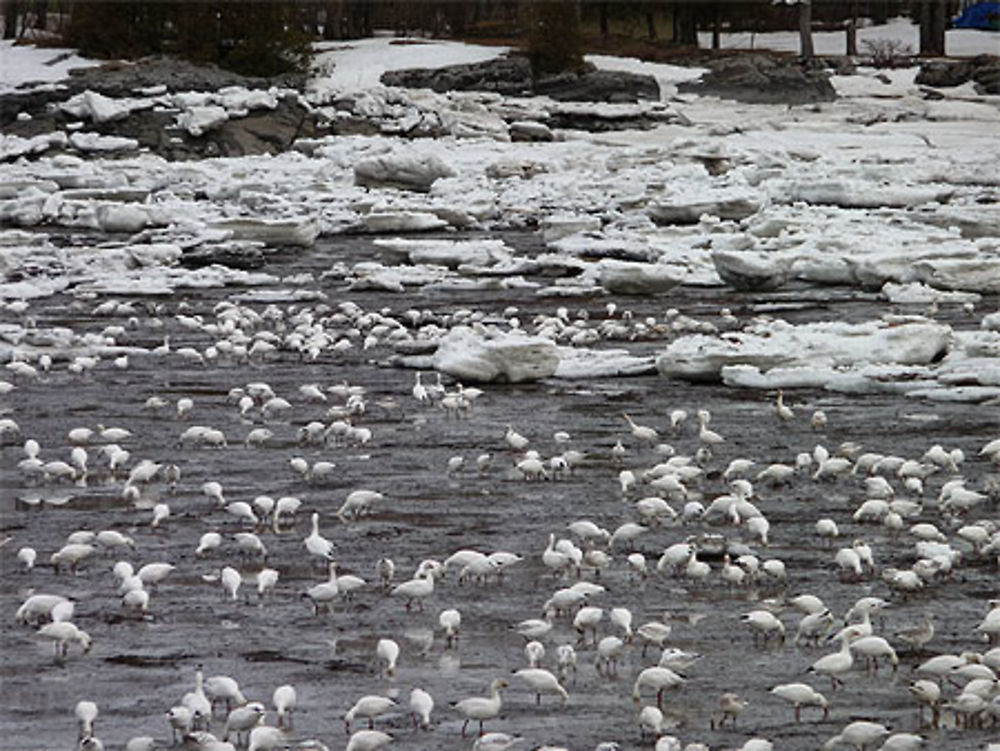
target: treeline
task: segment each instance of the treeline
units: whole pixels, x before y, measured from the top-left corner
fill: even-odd
[[[849,27],[853,19],[871,18],[878,24],[895,15],[908,14],[921,24],[920,53],[943,54],[945,23],[968,0],[813,0],[806,6],[774,0],[243,0],[2,0],[5,39],[36,29],[56,29],[62,41],[93,57],[130,58],[153,54],[175,54],[200,62],[211,62],[249,75],[270,75],[305,68],[313,41],[359,38],[372,35],[377,28],[398,33],[499,41],[526,47],[538,71],[571,69],[581,64],[587,38],[625,38],[654,40],[658,43],[696,47],[698,30],[713,31],[716,44],[721,32],[801,28],[804,48],[810,30]]]

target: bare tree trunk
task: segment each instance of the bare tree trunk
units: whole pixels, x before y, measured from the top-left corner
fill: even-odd
[[[713,16],[712,31],[711,46],[713,50],[719,50],[721,47],[721,19],[719,7],[716,5]]]
[[[811,0],[800,0],[799,4],[799,23],[800,45],[800,54],[803,59],[809,60],[813,58],[814,54],[813,40],[811,35],[812,15],[812,7]]]
[[[924,55],[943,56],[945,52],[945,33],[948,17],[946,0],[921,0],[919,16],[920,24],[920,45],[919,54]]]
[[[850,17],[847,22],[846,27],[846,54],[849,56],[857,56],[857,27],[858,5],[858,0],[852,0],[850,7]]]
[[[3,39],[13,39],[17,38],[17,23],[19,12],[19,4],[18,0],[3,0],[3,8],[4,28]]]

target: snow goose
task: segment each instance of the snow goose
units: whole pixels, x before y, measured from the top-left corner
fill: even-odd
[[[355,732],[350,738],[345,751],[374,751],[392,741],[392,736],[387,733],[376,730],[369,729]]]
[[[556,575],[564,573],[572,562],[566,554],[555,549],[556,537],[554,533],[550,533],[548,545],[542,555],[542,561],[545,566]]]
[[[191,727],[195,729],[207,729],[212,715],[212,705],[204,690],[204,680],[201,665],[196,669],[195,676],[196,685],[194,691],[186,693],[182,698],[181,705],[187,708],[191,714]]]
[[[526,683],[529,688],[536,696],[536,704],[540,704],[542,693],[553,693],[561,695],[563,705],[569,701],[569,695],[559,682],[556,676],[549,671],[541,668],[524,668],[514,672],[513,675]]]
[[[820,693],[807,684],[798,682],[777,685],[770,689],[770,693],[792,704],[793,703],[796,723],[801,721],[800,713],[803,706],[817,706],[823,708],[823,720],[827,720],[829,713],[829,707],[826,698]]]
[[[64,564],[68,566],[71,572],[76,575],[79,564],[84,561],[94,552],[95,548],[92,544],[68,543],[50,557],[51,563],[56,572],[58,573],[60,565]]]
[[[506,751],[524,740],[522,737],[500,732],[489,732],[477,738],[472,747],[473,751]]]
[[[17,560],[22,566],[24,572],[30,572],[34,566],[37,556],[35,549],[29,546],[24,546],[18,550],[17,556]]]
[[[569,644],[559,644],[556,649],[556,655],[558,670],[558,676],[561,683],[565,683],[571,671],[575,678],[577,666],[577,657],[576,652],[573,646]]]
[[[346,732],[350,732],[350,727],[355,717],[364,717],[368,719],[370,729],[374,729],[374,719],[384,714],[397,705],[392,698],[375,695],[365,695],[357,700],[344,716]]]
[[[414,603],[423,611],[423,600],[433,594],[434,588],[434,575],[426,570],[408,581],[395,586],[390,592],[391,596],[406,598],[406,611],[410,610]]]
[[[815,661],[808,670],[812,673],[829,676],[832,690],[836,690],[837,685],[844,685],[838,676],[845,674],[850,670],[853,664],[853,658],[850,648],[850,632],[846,629],[831,639],[841,641],[841,649],[837,652],[826,655]]]
[[[53,642],[56,659],[67,656],[69,642],[73,641],[78,643],[81,648],[81,654],[87,654],[91,647],[91,640],[88,634],[69,621],[58,621],[42,625],[36,633],[41,636]]]
[[[479,721],[479,734],[483,735],[483,726],[485,721],[497,717],[500,712],[502,704],[500,691],[508,685],[505,680],[498,678],[491,683],[489,697],[470,697],[457,702],[452,706],[466,718],[461,730],[462,738],[466,737],[466,729],[470,720]]]
[[[174,745],[183,740],[186,735],[190,732],[192,720],[190,709],[181,705],[173,707],[166,712],[166,718],[171,728],[172,736],[172,741]]]
[[[287,747],[287,742],[284,733],[281,729],[273,727],[259,725],[251,729],[247,751],[275,751]]]
[[[898,668],[899,661],[896,652],[884,638],[873,635],[868,635],[851,640],[850,645],[852,651],[864,657],[865,661],[866,672],[870,669],[878,670],[878,657],[887,657],[892,664],[894,674]]]
[[[778,388],[775,406],[775,412],[777,416],[781,421],[786,422],[794,419],[795,415],[793,410],[784,403],[783,390]]]
[[[594,643],[597,644],[597,632],[598,626],[603,617],[604,612],[602,608],[591,606],[584,606],[579,609],[576,614],[573,621],[573,626],[580,636],[580,643],[586,643],[587,629],[593,630]]]
[[[641,738],[644,742],[647,730],[649,730],[656,737],[662,733],[664,718],[662,711],[658,707],[646,706],[641,709],[639,716],[639,721]]]
[[[919,723],[922,728],[924,721],[923,712],[925,705],[931,709],[931,725],[935,728],[939,727],[940,717],[941,687],[933,681],[925,679],[918,679],[911,682],[908,687],[908,692],[919,703]]]
[[[272,696],[272,703],[276,710],[278,721],[278,727],[288,729],[292,729],[293,714],[296,707],[297,699],[296,691],[292,685],[285,684],[276,688]]]
[[[763,637],[763,643],[765,647],[769,638],[774,635],[783,643],[785,638],[785,628],[782,622],[772,612],[765,610],[754,610],[741,615],[741,620],[751,628],[755,645],[759,635]]]
[[[685,679],[670,669],[657,666],[653,666],[642,670],[637,677],[633,685],[632,697],[635,703],[639,703],[641,699],[641,688],[654,688],[657,692],[657,706],[662,709],[662,694],[665,689],[683,685]]]
[[[209,697],[213,707],[217,702],[225,702],[227,714],[234,705],[243,706],[248,702],[240,690],[237,681],[230,676],[222,675],[214,675],[205,680],[204,684],[205,692]]]
[[[355,520],[360,516],[369,512],[373,503],[380,501],[384,498],[383,494],[376,491],[361,489],[350,492],[344,502],[337,511],[337,515],[342,521],[346,521],[348,516]]]
[[[547,611],[544,619],[528,619],[520,622],[514,626],[514,630],[521,635],[528,641],[534,640],[542,637],[549,633],[553,628],[551,611]]]
[[[512,425],[508,424],[505,436],[505,440],[509,447],[516,452],[521,452],[525,450],[529,443],[528,439],[513,429]]]
[[[333,557],[333,544],[319,533],[319,512],[313,512],[311,519],[311,523],[312,527],[311,532],[304,540],[305,547],[310,555],[321,560],[327,561],[331,561]],[[275,517],[276,522],[278,517],[278,512],[276,508]]]
[[[160,583],[177,568],[174,564],[163,562],[153,562],[140,567],[136,574],[143,584],[150,587],[155,587]]]
[[[380,638],[376,645],[376,659],[381,669],[382,664],[385,663],[384,674],[390,678],[394,677],[400,650],[398,643],[392,639],[386,638]]]
[[[636,424],[630,416],[626,413],[622,412],[622,416],[630,428],[633,438],[640,444],[653,445],[659,440],[659,433],[653,428],[648,426]]]
[[[609,676],[617,674],[617,668],[618,662],[625,653],[625,644],[622,639],[616,636],[606,636],[597,643],[597,658],[595,662],[595,667],[598,673],[605,672]]]
[[[94,730],[94,724],[98,715],[98,707],[93,701],[82,700],[77,702],[74,712],[78,725],[78,740],[93,736]]]
[[[328,566],[329,572],[329,576],[327,581],[315,585],[311,587],[302,594],[302,597],[309,599],[312,603],[314,607],[314,614],[318,616],[321,608],[325,609],[329,613],[332,609],[333,602],[336,600],[340,593],[336,569],[336,562],[330,561]]]
[[[440,613],[438,619],[439,624],[445,633],[446,648],[450,648],[457,642],[461,621],[461,613],[456,609],[447,609]]]
[[[748,701],[740,697],[736,693],[730,692],[726,692],[720,696],[717,709],[719,718],[716,722],[714,714],[710,722],[712,729],[724,727],[727,718],[731,720],[731,724],[734,728],[738,717],[748,705]]]
[[[545,654],[545,646],[540,642],[535,640],[528,642],[525,646],[524,651],[530,668],[538,668]]]
[[[663,648],[663,644],[669,637],[672,631],[672,626],[667,622],[670,618],[670,613],[664,612],[660,620],[647,622],[639,626],[636,632],[641,639],[643,644],[642,651],[642,656],[645,656],[645,652],[648,645],[652,644],[661,649]]]
[[[925,612],[923,619],[920,624],[900,630],[896,633],[896,637],[916,652],[922,652],[924,647],[933,637],[935,633],[934,622],[936,618],[935,614],[931,612]]]
[[[926,740],[923,736],[905,732],[892,734],[886,739],[878,751],[917,751],[922,747]]]
[[[206,532],[201,537],[198,545],[195,551],[195,555],[200,557],[209,553],[217,549],[221,546],[222,538],[220,534],[216,532]]]
[[[426,691],[418,687],[413,689],[410,694],[409,706],[413,717],[414,726],[426,730],[430,728],[430,714],[433,709],[434,703],[432,696]]]
[[[379,579],[383,591],[388,592],[395,572],[395,564],[390,558],[381,558],[376,564],[376,573]]]
[[[882,724],[869,721],[859,720],[850,723],[843,728],[840,733],[829,739],[822,747],[823,751],[829,751],[840,745],[847,744],[853,746],[859,751],[864,751],[885,738],[890,734],[890,730]]]
[[[266,712],[264,705],[259,702],[250,702],[244,706],[235,708],[228,714],[223,735],[223,741],[228,741],[230,734],[235,734],[238,742],[240,734],[249,735],[252,729],[258,725]]]

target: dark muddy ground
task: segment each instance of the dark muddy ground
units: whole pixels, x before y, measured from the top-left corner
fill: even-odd
[[[354,350],[307,363],[286,352],[250,366],[201,368],[172,357],[133,356],[127,371],[103,361],[89,375],[72,376],[61,362],[37,382],[21,380],[3,399],[4,411],[42,445],[42,458],[69,460],[68,430],[100,424],[130,428],[132,458],[179,464],[183,475],[174,493],[155,483],[148,493],[170,504],[172,515],[159,529],[150,528],[150,510],[134,510],[121,500],[121,481],[29,488],[15,468],[23,455],[20,440],[2,447],[2,564],[1,749],[72,749],[76,741],[73,705],[86,698],[100,705],[97,734],[112,749],[135,735],[152,735],[166,748],[171,736],[163,713],[194,688],[195,669],[236,677],[248,698],[269,702],[274,687],[289,682],[298,690],[299,707],[289,744],[315,737],[334,749],[346,744],[342,715],[361,694],[389,693],[402,705],[376,723],[396,736],[392,748],[417,750],[470,748],[450,701],[485,693],[489,681],[526,665],[523,640],[510,626],[541,614],[542,603],[561,585],[541,564],[548,533],[568,536],[567,523],[586,517],[612,530],[636,515],[622,499],[609,449],[619,437],[630,447],[624,465],[638,472],[656,463],[653,454],[634,445],[620,412],[659,429],[680,454],[698,448],[692,418],[675,437],[666,435],[668,410],[708,408],[726,441],[694,489],[709,500],[726,488],[719,473],[734,456],[792,463],[797,452],[857,440],[866,450],[917,457],[935,443],[966,452],[962,472],[971,487],[982,488],[992,468],[975,454],[1000,432],[998,413],[975,406],[927,403],[896,396],[797,391],[785,395],[798,417],[786,425],[774,417],[772,394],[644,377],[486,386],[467,418],[456,420],[411,398],[413,372],[385,366],[388,349]],[[912,565],[913,540],[850,521],[863,496],[857,477],[823,484],[801,476],[786,488],[758,487],[759,505],[771,522],[771,547],[754,546],[760,558],[781,558],[789,581],[730,592],[718,579],[719,556],[705,556],[715,570],[707,587],[656,575],[641,583],[629,576],[622,547],[599,579],[607,588],[591,604],[630,607],[636,626],[669,611],[674,629],[668,644],[704,654],[683,687],[666,693],[664,709],[684,742],[701,740],[713,748],[737,747],[754,735],[770,738],[783,751],[815,749],[850,720],[865,717],[915,732],[918,710],[905,691],[915,665],[930,654],[987,648],[973,630],[998,590],[997,567],[969,556],[951,577],[906,600],[894,595],[875,576],[859,583],[841,582],[833,568],[834,548],[820,545],[812,526],[823,515],[838,521],[845,544],[861,535],[873,545],[878,567]],[[869,675],[856,667],[838,692],[804,670],[833,646],[756,645],[738,617],[766,598],[802,593],[817,593],[839,616],[862,595],[876,594],[894,601],[876,630],[889,637],[930,610],[938,615],[938,632],[923,655],[902,652],[899,672]],[[540,706],[515,678],[504,694],[503,714],[486,728],[521,734],[528,749],[546,743],[584,750],[611,739],[627,749],[642,746],[631,681],[659,655],[631,647],[615,679],[594,671],[594,646],[577,644],[579,666],[566,707],[547,695]],[[219,584],[202,580],[228,563],[251,577],[261,564],[239,562],[231,539],[240,523],[202,496],[201,484],[219,480],[229,501],[295,494],[304,500],[293,530],[261,533],[281,578],[268,600],[225,601]],[[886,312],[875,296],[837,288],[738,297],[725,289],[678,289],[664,298],[617,300],[641,318],[674,307],[697,318],[713,319],[725,304],[744,317],[759,304],[791,320],[862,319]],[[117,558],[93,555],[76,576],[42,565],[72,531],[110,528],[131,534],[138,549],[131,562],[170,561],[178,568],[152,595],[149,620],[123,617],[110,569]],[[417,612],[377,591],[373,567],[381,556],[394,559],[400,582],[425,558],[443,559],[460,548],[512,551],[525,557],[500,584],[458,586],[453,572]],[[530,292],[434,294],[345,293],[338,284],[320,283],[331,305],[350,299],[366,309],[521,308],[523,320],[565,304],[602,316],[606,300],[538,300]],[[300,447],[297,430],[309,420],[325,420],[326,405],[308,404],[297,392],[301,384],[365,386],[368,410],[356,421],[374,434],[368,446]],[[30,591],[71,595],[77,599],[74,621],[94,638],[91,653],[54,662],[51,647],[13,617]],[[340,602],[332,615],[315,617],[300,593],[326,577],[302,546],[314,508],[344,573],[357,573],[370,583],[350,602]],[[561,450],[551,436],[564,429],[587,458],[573,476],[556,482],[526,482],[514,477],[503,431],[512,423],[545,458]],[[264,423],[245,418],[225,399],[229,388],[263,380],[294,405],[287,416],[267,423],[275,438],[261,449],[243,446],[245,434]],[[126,319],[90,317],[93,304],[56,296],[30,306],[37,325],[95,331]],[[274,257],[267,271],[319,273],[332,264],[331,252],[350,262],[371,252],[367,239],[329,241],[308,254]],[[184,329],[172,318],[181,299],[168,299],[159,329],[143,314],[126,341],[153,348],[169,333],[172,347],[209,345],[209,335]],[[796,725],[790,708],[766,692],[776,683],[807,680],[831,699],[830,720],[822,723],[813,709]],[[665,546],[705,532],[745,540],[742,529],[695,523],[652,528],[634,543],[652,567]],[[944,730],[928,730],[928,749],[982,749],[997,729],[958,731],[946,712]],[[334,514],[348,491],[366,487],[385,494],[370,516],[344,524]],[[410,688],[421,685],[435,697],[432,732],[414,732],[406,711]],[[179,448],[177,437],[191,423],[221,428],[230,440],[226,449]],[[718,696],[732,690],[751,702],[733,729],[709,729]],[[288,467],[291,456],[337,463],[334,481],[322,485],[303,482]],[[403,648],[394,680],[379,676],[373,659],[379,637],[393,637]],[[436,614],[451,606],[463,613],[458,647],[446,649]],[[554,669],[556,644],[578,642],[567,617],[547,636],[544,666]],[[191,313],[206,315],[228,292],[209,290],[185,295]],[[193,555],[201,533],[214,529],[224,533],[223,549],[208,559]],[[928,478],[922,520],[943,525],[932,503],[945,475]],[[14,555],[23,544],[37,548],[40,566],[20,573]],[[64,506],[30,507],[18,499],[38,495],[72,495]],[[828,428],[816,433],[807,422],[814,408],[828,413]],[[195,400],[191,414],[178,421],[172,405],[181,396]],[[164,396],[170,406],[155,414],[141,408],[150,395]],[[976,323],[948,306],[939,316],[960,327]],[[485,475],[475,472],[474,459],[485,451],[495,458]],[[467,465],[449,477],[448,459],[461,455]],[[789,609],[781,616],[791,636],[799,617]],[[635,352],[655,352],[657,343],[635,343]],[[995,504],[974,517],[998,517]],[[221,715],[212,726],[221,737]]]

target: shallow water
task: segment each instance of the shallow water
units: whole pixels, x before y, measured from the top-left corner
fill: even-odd
[[[347,741],[342,716],[361,694],[389,692],[402,705],[375,725],[395,733],[394,749],[469,748],[459,735],[462,719],[447,703],[485,692],[491,679],[525,666],[524,641],[510,626],[540,614],[545,599],[570,580],[556,580],[540,562],[549,532],[568,536],[567,523],[586,517],[611,530],[636,516],[623,500],[609,450],[618,437],[630,446],[624,464],[638,473],[656,462],[651,450],[633,446],[621,413],[658,428],[680,454],[697,449],[693,411],[707,407],[726,442],[709,463],[695,493],[709,500],[726,489],[720,473],[734,456],[792,463],[797,452],[857,440],[867,450],[917,457],[934,443],[966,452],[962,473],[977,490],[993,469],[975,454],[1000,431],[998,414],[973,405],[927,403],[890,395],[852,395],[803,390],[785,394],[798,417],[786,425],[773,415],[773,394],[645,377],[489,385],[467,417],[457,420],[412,398],[413,371],[387,367],[388,349],[356,349],[307,363],[286,352],[245,367],[205,367],[138,356],[121,372],[104,361],[89,375],[72,376],[61,362],[37,382],[20,380],[4,400],[7,414],[42,445],[43,459],[68,459],[67,431],[76,426],[115,425],[133,430],[131,466],[142,457],[182,467],[176,492],[155,483],[144,502],[168,501],[172,516],[157,530],[149,526],[151,511],[131,509],[120,499],[121,483],[92,478],[85,486],[27,487],[15,467],[23,455],[19,441],[2,447],[2,582],[0,586],[3,749],[66,749],[75,743],[74,703],[89,698],[101,707],[96,732],[110,748],[147,733],[170,745],[164,712],[194,688],[194,669],[236,677],[247,697],[268,703],[276,686],[293,683],[300,702],[289,744],[316,737],[334,749]],[[821,545],[812,528],[822,515],[837,519],[845,545],[861,535],[873,545],[879,567],[913,564],[912,540],[849,521],[864,495],[857,477],[822,484],[801,476],[786,488],[757,487],[758,504],[771,523],[771,547],[753,546],[761,558],[779,557],[787,565],[789,580],[731,592],[718,580],[719,555],[705,555],[715,570],[707,587],[656,574],[641,583],[628,573],[622,548],[598,580],[609,589],[591,604],[631,608],[634,627],[669,611],[674,630],[668,644],[704,654],[681,688],[665,693],[664,710],[682,740],[735,748],[754,735],[769,737],[780,750],[814,749],[853,718],[875,719],[901,731],[917,729],[917,709],[905,690],[914,666],[931,654],[985,648],[972,630],[998,592],[997,568],[968,558],[951,577],[908,599],[892,595],[876,577],[859,583],[839,581],[833,566],[834,548]],[[875,628],[887,636],[935,611],[938,632],[924,655],[902,653],[899,671],[868,675],[856,665],[840,691],[804,670],[834,646],[756,645],[738,617],[766,598],[809,591],[820,596],[839,616],[862,595],[875,594],[894,601]],[[633,645],[614,678],[596,674],[594,646],[577,644],[579,666],[566,707],[549,695],[539,705],[517,678],[504,693],[504,710],[487,728],[524,735],[526,748],[550,743],[583,750],[610,739],[629,749],[643,744],[630,691],[635,675],[658,658]],[[858,321],[887,311],[872,295],[844,289],[799,289],[755,298],[720,289],[679,289],[660,299],[617,299],[639,318],[675,307],[696,318],[713,319],[723,305],[742,317],[761,309],[796,322],[836,318]],[[28,575],[17,571],[16,550],[30,543],[44,562],[73,530],[114,528],[133,536],[138,550],[131,562],[169,561],[178,567],[152,595],[149,620],[123,617],[110,571],[115,559],[96,552],[76,576],[40,565]],[[379,557],[393,558],[400,583],[426,558],[443,559],[460,548],[512,551],[526,557],[499,583],[458,585],[453,572],[417,612],[376,590],[374,567]],[[304,500],[293,530],[261,534],[281,579],[263,604],[248,581],[261,563],[238,562],[231,536],[241,524],[202,496],[201,484],[219,480],[229,501],[295,494]],[[562,304],[603,316],[605,299],[537,300],[531,291],[419,294],[345,292],[336,281],[320,281],[330,306],[349,299],[365,309],[500,310],[516,304],[523,321]],[[299,426],[324,417],[327,406],[307,403],[297,392],[300,384],[345,382],[367,388],[368,410],[356,421],[374,433],[368,446],[301,447],[295,442]],[[93,651],[54,662],[50,647],[14,621],[14,611],[31,590],[76,597],[75,622],[93,636]],[[370,583],[350,602],[340,602],[332,615],[316,617],[300,593],[326,577],[302,546],[312,509],[321,513],[320,531],[333,541],[341,573],[357,573]],[[527,482],[516,477],[503,434],[513,424],[545,458],[559,452],[552,433],[564,429],[587,458],[572,476],[555,482]],[[263,380],[294,406],[281,420],[266,423],[276,437],[262,449],[243,446],[243,436],[263,423],[245,418],[225,399],[229,388]],[[320,274],[336,260],[351,262],[371,254],[368,239],[350,238],[323,244],[314,251],[272,256],[268,272]],[[56,296],[31,305],[38,327],[58,325],[91,332],[126,320],[90,316],[93,304]],[[743,529],[697,524],[653,527],[634,542],[652,568],[666,545],[706,533],[747,540]],[[168,333],[173,347],[209,345],[208,335],[183,330],[173,318],[181,297],[169,300],[159,329],[144,315],[126,342],[152,348]],[[828,722],[807,708],[796,725],[790,708],[766,692],[777,682],[808,681],[832,702]],[[996,729],[957,731],[946,713],[946,730],[930,731],[929,748],[981,749]],[[386,494],[370,516],[345,524],[334,515],[349,490],[364,487]],[[433,732],[414,732],[405,708],[410,689],[418,684],[434,695]],[[291,456],[334,461],[339,473],[328,485],[305,483],[287,466]],[[177,437],[191,423],[221,428],[230,440],[225,449],[178,447]],[[733,729],[709,728],[718,696],[732,690],[751,702]],[[398,673],[390,681],[375,667],[374,646],[379,637],[394,637],[402,647]],[[243,572],[247,600],[224,601],[219,583],[202,580],[229,564]],[[463,613],[459,645],[446,650],[436,614],[451,606]],[[554,669],[556,645],[578,640],[568,618],[561,618],[547,639],[544,666]],[[183,295],[191,314],[212,315],[212,307],[230,291],[204,290]],[[200,535],[212,528],[224,533],[223,550],[200,560],[193,554]],[[931,502],[946,477],[936,473],[926,483],[924,520],[943,526]],[[682,406],[693,416],[675,437],[666,434],[668,411]],[[25,496],[70,493],[73,499],[61,507],[25,505]],[[969,328],[977,322],[944,305],[940,319]],[[178,421],[172,404],[183,395],[195,400],[192,414]],[[824,409],[830,424],[820,433],[807,425],[812,410]],[[154,393],[171,403],[158,414],[141,409]],[[483,451],[494,454],[491,469],[480,475],[473,465]],[[635,353],[655,353],[660,342],[624,344]],[[448,458],[463,455],[465,467],[448,476]],[[789,610],[782,616],[791,638],[799,616]],[[225,723],[219,714],[211,727],[220,737]],[[998,517],[995,505],[974,515]]]

